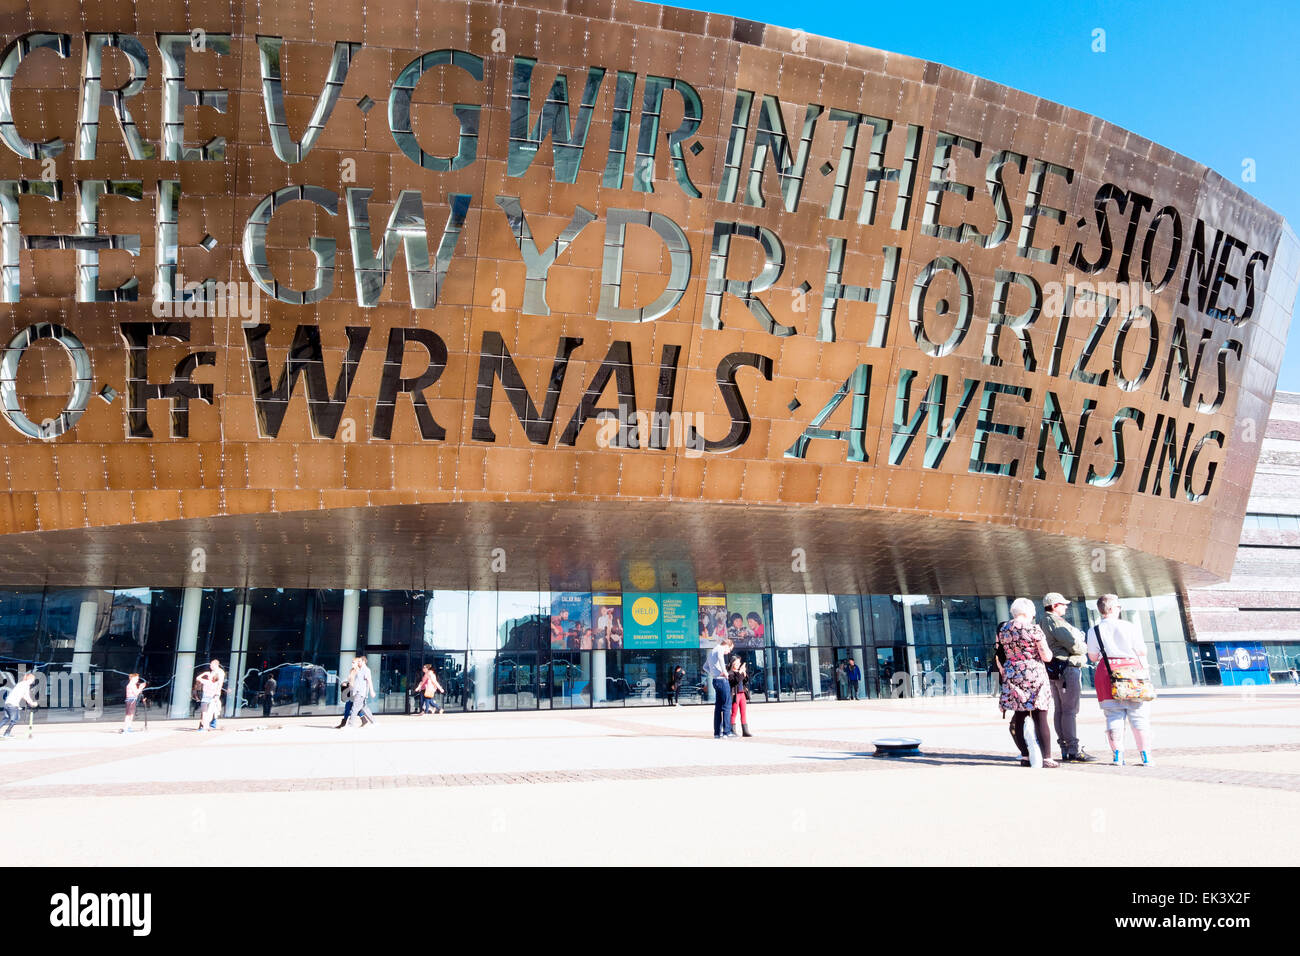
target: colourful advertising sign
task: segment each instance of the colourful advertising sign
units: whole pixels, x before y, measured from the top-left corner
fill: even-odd
[[[765,627],[763,615],[762,598],[761,594],[740,594],[728,593],[726,609],[728,636],[732,638],[737,648],[763,648],[765,640]]]
[[[699,636],[700,630],[699,604],[695,593],[665,593],[660,595],[662,646],[668,648],[695,648],[702,645]]]
[[[698,596],[698,642],[700,647],[711,648],[717,645],[726,634],[726,593],[715,592],[709,593],[701,592]]]
[[[600,650],[609,649],[619,649],[623,648],[624,628],[622,613],[622,593],[600,593],[592,595],[592,649]]]
[[[624,648],[649,649],[663,647],[662,629],[663,615],[661,594],[653,593],[626,593],[625,598],[627,609],[625,624]]]
[[[1223,685],[1265,685],[1271,682],[1267,653],[1259,642],[1244,642],[1239,644],[1231,643],[1216,643],[1221,678]]]
[[[553,594],[551,614],[551,646],[553,650],[569,650],[592,649],[592,630],[589,623],[592,618],[592,596],[585,592],[558,592]]]

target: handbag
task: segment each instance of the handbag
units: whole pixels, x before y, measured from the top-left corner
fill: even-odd
[[[1127,668],[1116,668],[1112,667],[1105,649],[1099,625],[1094,625],[1093,630],[1096,635],[1099,649],[1111,681],[1111,699],[1122,702],[1143,702],[1156,699],[1157,694],[1149,679],[1137,676]]]
[[[1046,663],[1046,670],[1048,675],[1051,680],[1060,680],[1069,664],[1067,659],[1054,658],[1053,660]]]

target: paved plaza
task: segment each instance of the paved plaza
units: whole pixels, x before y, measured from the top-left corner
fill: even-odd
[[[713,740],[710,708],[696,706],[380,718],[375,727],[334,730],[335,717],[226,720],[218,733],[198,733],[190,721],[154,722],[147,731],[123,736],[115,723],[38,725],[31,740],[24,724],[0,748],[0,811],[10,833],[35,834],[41,864],[92,865],[119,863],[129,848],[140,862],[173,865],[338,864],[341,840],[368,842],[371,865],[450,864],[715,864],[735,859],[738,833],[748,862],[759,864],[1086,864],[1106,862],[1118,836],[1134,861],[1176,865],[1294,864],[1300,837],[1300,687],[1202,688],[1166,692],[1153,708],[1157,765],[1116,768],[1102,763],[1036,771],[1021,768],[993,697],[754,705],[750,718],[753,739]],[[893,760],[871,757],[871,740],[900,733],[923,738],[923,756]],[[1084,745],[1100,756],[1106,749],[1096,700],[1085,699],[1080,730]]]

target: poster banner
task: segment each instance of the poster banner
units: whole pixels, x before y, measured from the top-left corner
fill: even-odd
[[[1263,645],[1257,642],[1246,642],[1242,643],[1216,643],[1222,684],[1235,686],[1266,685],[1271,682],[1268,657]]]
[[[763,616],[762,598],[761,594],[742,594],[728,593],[726,609],[727,623],[727,633],[735,642],[736,648],[763,648],[765,641],[765,628]]]
[[[698,640],[700,648],[711,648],[717,645],[726,634],[726,594],[718,592],[701,592],[698,597]]]
[[[624,647],[628,649],[652,649],[664,646],[662,626],[663,618],[663,608],[661,595],[657,593],[632,593],[624,594],[628,610],[625,626]]]
[[[551,615],[551,649],[556,650],[569,650],[592,649],[592,629],[590,625],[592,610],[592,596],[586,592],[553,592]]]
[[[592,639],[591,648],[596,650],[615,649],[623,649],[624,627],[622,613],[622,593],[597,593],[592,596]]]
[[[702,645],[699,635],[700,622],[697,596],[693,593],[662,593],[660,597],[662,646],[666,648],[696,648]]]

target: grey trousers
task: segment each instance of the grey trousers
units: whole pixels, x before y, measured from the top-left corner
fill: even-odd
[[[1061,754],[1065,756],[1076,756],[1079,752],[1079,743],[1077,735],[1077,716],[1080,708],[1081,688],[1081,667],[1067,666],[1060,678],[1051,681],[1054,708],[1053,721]]]

